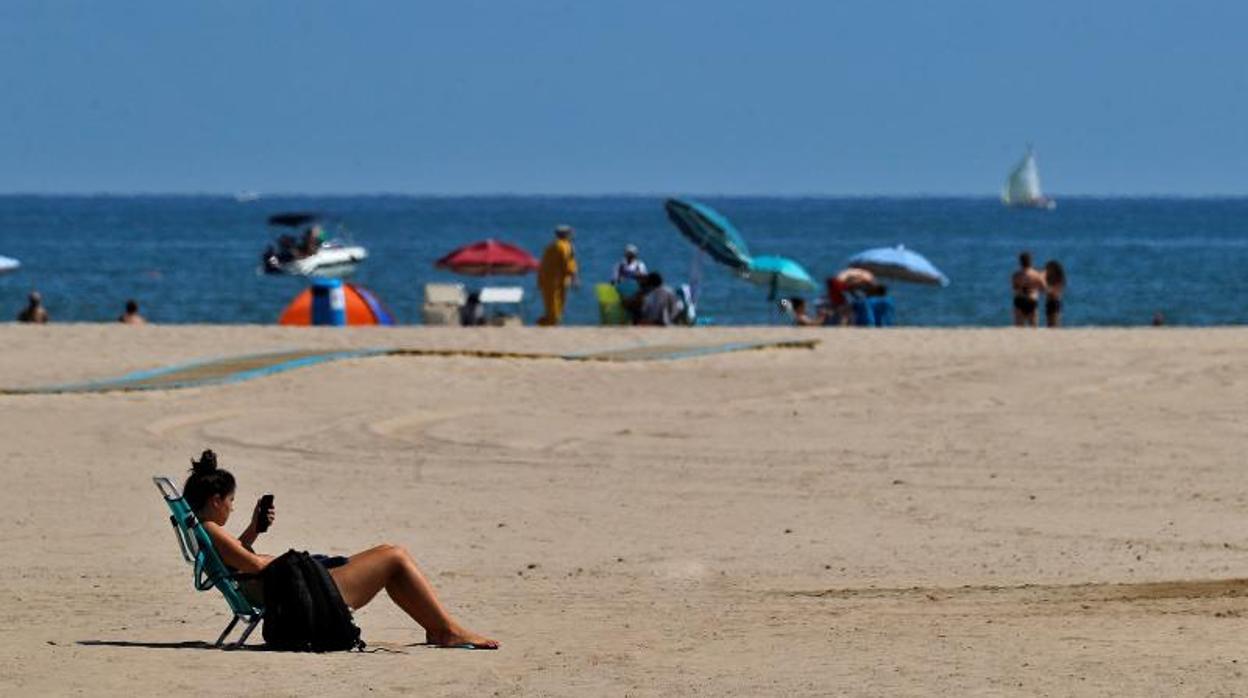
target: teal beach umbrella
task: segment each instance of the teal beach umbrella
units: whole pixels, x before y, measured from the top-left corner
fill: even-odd
[[[693,244],[704,251],[714,260],[735,269],[742,270],[748,268],[751,258],[748,248],[742,236],[726,218],[710,207],[696,202],[670,199],[665,202],[665,209],[669,218],[681,233]]]
[[[786,257],[766,255],[752,258],[746,269],[742,271],[742,276],[753,283],[769,287],[769,297],[775,299],[779,293],[794,293],[813,292],[819,287],[807,271],[796,261]]]

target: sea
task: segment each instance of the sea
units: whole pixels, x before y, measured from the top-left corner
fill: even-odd
[[[272,324],[307,280],[258,274],[260,254],[276,233],[265,225],[270,213],[311,210],[328,216],[371,255],[348,280],[374,291],[401,324],[419,324],[424,283],[459,281],[470,287],[520,284],[526,289],[525,316],[530,323],[542,313],[534,277],[463,278],[434,268],[435,260],[461,245],[490,237],[518,244],[539,257],[557,224],[572,224],[583,283],[570,294],[566,322],[589,326],[599,322],[593,284],[607,279],[627,243],[638,245],[645,263],[672,284],[697,280],[702,321],[718,325],[782,324],[785,320],[766,289],[750,284],[696,252],[665,217],[663,196],[489,197],[389,196],[284,196],[242,200],[229,196],[9,196],[0,196],[0,254],[20,260],[21,268],[0,276],[0,314],[15,318],[31,289],[41,291],[53,322],[112,322],[131,298],[149,320],[159,323]],[[819,281],[843,268],[850,257],[863,249],[901,244],[925,256],[951,279],[946,288],[890,283],[899,326],[999,327],[1011,323],[1010,277],[1020,251],[1030,251],[1038,265],[1053,258],[1064,265],[1068,279],[1064,319],[1069,326],[1145,326],[1160,314],[1168,325],[1205,326],[1248,324],[1248,198],[1064,198],[1054,211],[1007,209],[993,198],[927,198],[691,197],[718,210],[737,225],[754,254],[783,255],[797,260]]]

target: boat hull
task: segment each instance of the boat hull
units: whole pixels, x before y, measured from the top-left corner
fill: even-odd
[[[367,250],[361,246],[348,245],[342,246],[323,247],[312,255],[284,262],[270,260],[265,266],[265,273],[298,276],[331,278],[349,275],[368,255]]]
[[[1006,206],[1012,208],[1028,209],[1047,210],[1054,210],[1057,205],[1055,200],[1047,197],[1040,198],[1026,201],[1007,202]]]

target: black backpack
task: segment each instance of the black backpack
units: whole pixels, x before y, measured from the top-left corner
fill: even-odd
[[[261,573],[265,602],[264,620],[262,633],[267,647],[278,650],[322,652],[363,649],[365,644],[360,638],[361,631],[353,622],[351,613],[327,570],[307,553],[292,549],[270,562]]]

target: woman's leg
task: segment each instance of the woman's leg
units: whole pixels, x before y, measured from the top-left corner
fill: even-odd
[[[380,591],[384,588],[395,603],[426,630],[428,643],[440,645],[454,645],[469,644],[477,647],[492,648],[499,646],[497,642],[474,633],[459,625],[441,605],[433,588],[404,548],[391,545],[381,545],[352,556],[347,564],[329,570],[344,600],[353,609],[363,608]]]

